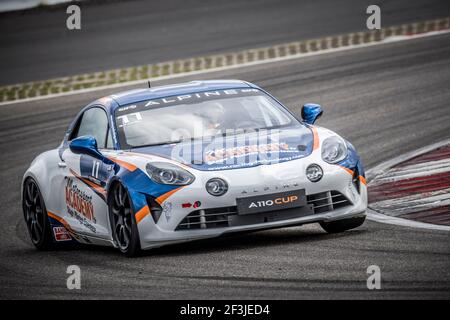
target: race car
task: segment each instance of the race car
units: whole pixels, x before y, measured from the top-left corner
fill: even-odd
[[[367,204],[367,190],[363,166],[354,146],[336,133],[313,124],[324,113],[320,105],[309,103],[302,106],[300,118],[267,92],[254,84],[237,80],[200,81],[127,91],[101,98],[84,107],[69,126],[59,146],[36,157],[24,174],[22,186],[23,212],[32,243],[39,249],[52,249],[60,244],[76,242],[116,247],[127,256],[135,256],[142,250],[178,243],[221,236],[225,234],[318,223],[329,233],[341,232],[363,225]]]

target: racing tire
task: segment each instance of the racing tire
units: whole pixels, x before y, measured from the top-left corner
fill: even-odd
[[[361,217],[351,218],[327,222],[320,222],[320,226],[328,233],[338,233],[342,232],[359,227],[363,224],[366,218],[365,216]]]
[[[141,251],[139,235],[137,225],[131,203],[129,194],[126,188],[120,183],[115,183],[111,189],[108,203],[109,219],[110,217],[111,228],[113,239],[117,247],[125,256],[130,257],[137,256]]]
[[[22,205],[24,217],[31,240],[34,246],[39,250],[49,250],[55,247],[52,236],[50,224],[43,197],[36,182],[33,178],[28,178],[24,183],[22,199]]]

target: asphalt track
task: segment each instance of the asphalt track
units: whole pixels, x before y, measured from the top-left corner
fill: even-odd
[[[147,252],[141,257],[129,260],[110,248],[85,247],[53,252],[39,252],[34,249],[28,238],[20,207],[19,195],[21,177],[34,156],[43,151],[57,146],[70,120],[83,105],[98,97],[112,92],[105,90],[0,107],[0,176],[0,199],[2,219],[0,226],[0,298],[141,298],[154,299],[177,298],[235,299],[248,298],[287,299],[308,298],[416,298],[450,298],[450,232],[423,230],[369,222],[358,229],[337,235],[328,235],[316,225],[266,231],[163,248]],[[318,124],[336,131],[352,141],[360,152],[366,167],[372,167],[387,159],[448,137],[450,133],[450,34],[436,36],[345,51],[201,75],[195,79],[238,78],[254,82],[272,92],[297,113],[304,102],[316,102],[323,105],[325,112]],[[66,287],[66,267],[73,264],[80,266],[82,273],[82,289],[69,291]],[[368,290],[366,286],[366,268],[371,265],[379,265],[382,273],[382,290]]]
[[[230,1],[214,0],[171,0],[159,1],[137,0],[120,1],[104,0],[92,0],[81,3],[81,30],[71,31],[66,28],[66,4],[56,8],[41,8],[24,12],[0,13],[0,85],[19,83],[50,78],[138,65],[266,46],[288,42],[365,30],[367,17],[366,10],[373,0],[346,0],[342,1],[324,0],[261,0],[257,1],[239,0]],[[382,26],[388,26],[450,16],[450,7],[447,0],[380,0],[376,2],[382,9]]]

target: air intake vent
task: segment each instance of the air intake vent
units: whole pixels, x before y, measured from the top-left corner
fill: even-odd
[[[359,194],[360,192],[360,183],[359,172],[357,168],[355,168],[354,171],[352,179],[352,182],[356,189]]]
[[[235,205],[230,207],[226,207],[210,209],[201,210],[197,210],[192,212],[187,216],[181,222],[177,227],[176,230],[203,229],[210,228],[228,227],[228,216],[237,214],[237,209]]]
[[[314,213],[315,214],[323,213],[347,206],[351,205],[351,202],[341,193],[337,191],[328,191],[324,192],[310,195],[307,196],[307,203],[313,205]]]

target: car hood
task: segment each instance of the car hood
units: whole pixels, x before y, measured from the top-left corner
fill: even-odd
[[[195,140],[173,144],[135,148],[131,151],[137,153],[153,155],[174,160],[202,171],[213,170],[220,170],[235,169],[272,164],[303,158],[311,154],[313,150],[314,138],[313,129],[302,125],[283,129],[275,129],[229,136],[223,137],[216,137],[205,140]]]

